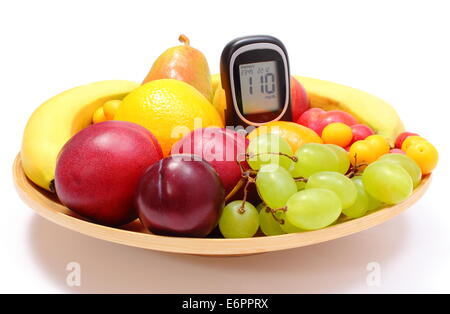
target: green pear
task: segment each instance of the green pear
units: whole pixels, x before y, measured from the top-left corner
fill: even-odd
[[[206,97],[212,103],[213,97],[210,70],[206,59],[202,52],[190,46],[189,39],[184,35],[180,35],[178,40],[184,44],[177,46],[168,49],[159,56],[152,66],[148,74],[142,84],[155,80],[169,78],[183,81],[193,86]]]

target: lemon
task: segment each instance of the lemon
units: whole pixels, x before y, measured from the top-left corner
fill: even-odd
[[[223,127],[223,123],[219,114],[212,104],[196,89],[185,82],[172,79],[162,79],[148,82],[135,89],[124,98],[114,117],[115,120],[129,121],[140,125],[148,129],[157,139],[160,144],[165,156],[169,155],[172,145],[180,139],[187,133],[197,128],[201,128],[213,126]]]

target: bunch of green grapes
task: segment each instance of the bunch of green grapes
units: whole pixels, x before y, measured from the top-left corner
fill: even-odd
[[[267,236],[321,229],[334,223],[342,214],[350,218],[362,217],[368,212],[376,209],[385,204],[395,204],[408,198],[421,179],[420,167],[410,158],[399,154],[387,154],[368,166],[360,176],[350,169],[349,155],[343,148],[330,144],[307,143],[302,146],[293,154],[289,144],[279,136],[272,134],[263,134],[252,140],[247,149],[248,165],[257,172],[255,182],[258,193],[263,202],[255,208],[252,204],[246,203],[244,212],[241,201],[233,202],[226,206],[219,225],[224,237],[238,237],[253,236],[258,228]]]

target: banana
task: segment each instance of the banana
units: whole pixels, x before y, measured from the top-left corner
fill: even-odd
[[[221,80],[220,73],[216,73],[218,74],[211,75],[211,79],[212,89],[213,95],[215,95],[215,93],[219,85],[221,86]]]
[[[212,104],[216,109],[221,117],[223,122],[225,122],[225,112],[227,104],[226,103],[226,98],[225,91],[220,85],[218,86],[217,86],[215,90]]]
[[[368,125],[378,134],[382,135],[393,145],[398,134],[404,131],[404,126],[397,113],[393,107],[381,99],[372,95],[357,89],[327,81],[299,76],[295,76],[306,90],[312,107],[318,107],[327,110],[341,110],[349,113],[355,117],[359,122]]]
[[[105,102],[112,99],[120,99],[139,86],[138,83],[122,80],[107,80],[93,83],[73,88],[59,94],[48,100],[36,109],[28,121],[24,132],[21,151],[21,158],[23,170],[29,179],[39,186],[52,192],[57,157],[64,144],[77,132],[90,125],[94,111]]]

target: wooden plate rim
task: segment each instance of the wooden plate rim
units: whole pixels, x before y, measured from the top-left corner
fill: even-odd
[[[45,193],[28,180],[22,169],[20,155],[18,154],[13,165],[13,179],[19,195],[25,203],[43,217],[61,226],[95,238],[130,246],[166,252],[213,256],[235,256],[269,252],[301,247],[319,243],[347,236],[367,229],[380,224],[394,217],[418,201],[428,188],[431,181],[431,176],[425,176],[410,198],[403,202],[394,206],[384,208],[357,219],[347,221],[319,230],[300,233],[266,237],[258,237],[239,239],[189,238],[162,236],[99,225],[79,218],[72,212],[62,205],[48,198]]]

